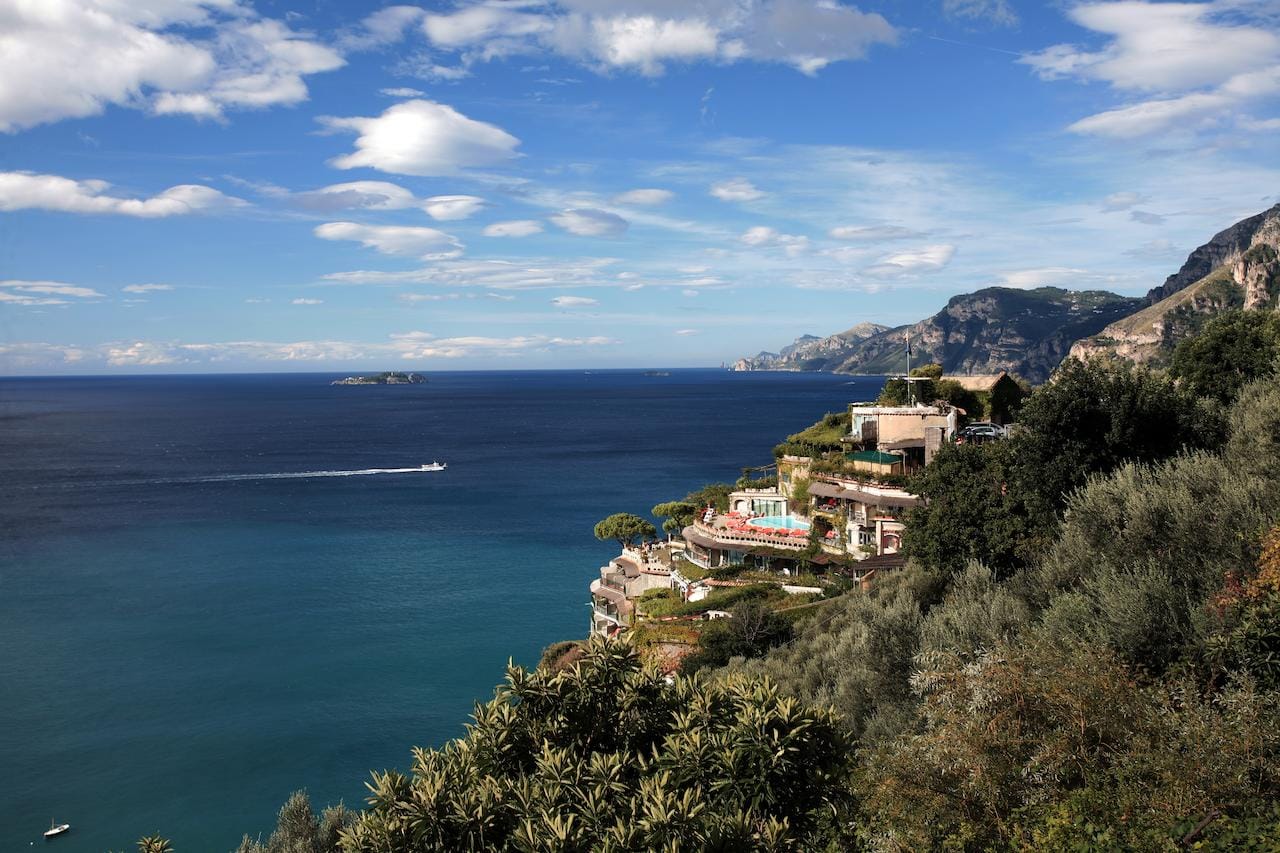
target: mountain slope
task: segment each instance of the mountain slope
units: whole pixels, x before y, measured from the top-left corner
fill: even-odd
[[[830,370],[850,374],[899,373],[905,369],[904,333],[910,332],[914,363],[937,362],[949,373],[993,373],[1005,370],[1037,383],[1046,379],[1077,339],[1094,333],[1113,321],[1140,308],[1144,300],[1098,291],[1071,291],[1047,287],[1033,290],[993,287],[952,298],[940,312],[913,325],[879,329],[875,334],[849,334],[871,324],[863,324],[846,333],[816,340],[809,335],[792,345],[802,356],[783,360],[782,355],[739,360],[734,369]]]
[[[1257,310],[1275,307],[1280,289],[1280,261],[1276,258],[1280,245],[1280,204],[1248,218],[1215,235],[1210,242],[1193,251],[1180,271],[1148,294],[1148,306],[1073,344],[1069,355],[1079,358],[1110,356],[1140,364],[1161,365],[1168,359],[1177,342],[1197,332],[1214,314],[1233,309]]]
[[[777,353],[763,351],[752,357],[740,359],[734,365],[733,370],[781,370],[804,371],[834,370],[844,359],[848,350],[862,341],[887,331],[889,327],[864,321],[843,332],[823,338],[811,335],[804,335]]]

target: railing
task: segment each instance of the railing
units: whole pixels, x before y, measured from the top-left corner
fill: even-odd
[[[625,627],[626,624],[619,615],[613,614],[605,610],[594,604],[588,604],[593,613],[594,617],[608,621],[621,627]]]
[[[691,550],[686,550],[682,556],[685,560],[704,569],[710,569],[711,567],[708,560],[695,552]],[[678,574],[678,569],[673,571],[673,574]]]
[[[781,536],[741,530],[730,530],[709,525],[699,520],[695,520],[694,527],[719,541],[728,543],[761,544],[794,548],[798,550],[803,550],[808,547],[807,536],[803,538],[799,537]]]

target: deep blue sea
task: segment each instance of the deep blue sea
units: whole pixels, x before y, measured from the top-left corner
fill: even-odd
[[[743,466],[767,464],[773,443],[850,401],[874,396],[880,381],[830,375],[674,370],[666,377],[636,371],[434,373],[420,386],[332,387],[330,374],[0,379],[0,851],[28,849],[54,817],[74,830],[54,843],[62,853],[125,850],[141,835],[160,831],[185,853],[232,850],[244,832],[266,834],[288,793],[305,787],[317,805],[340,800],[359,806],[370,769],[409,766],[412,745],[434,746],[460,734],[475,701],[489,698],[508,659],[531,666],[548,643],[586,635],[587,585],[614,548],[592,539],[592,525],[611,511],[639,512],[712,480],[734,480]],[[438,459],[449,463],[446,472],[294,477],[257,476],[410,467]]]

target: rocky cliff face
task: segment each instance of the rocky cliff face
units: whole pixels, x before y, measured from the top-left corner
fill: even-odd
[[[909,332],[913,349],[913,364],[939,362],[948,373],[993,373],[1007,370],[1036,383],[1044,380],[1064,356],[1073,341],[1140,307],[1142,300],[1098,291],[1080,292],[1051,288],[1028,290],[990,288],[952,298],[942,311],[913,325],[890,328],[865,324],[830,338],[803,340],[788,360],[775,356],[739,360],[734,369],[828,370],[853,374],[903,373],[906,365],[904,334]]]
[[[1280,203],[1268,210],[1240,221],[1215,235],[1205,244],[1192,251],[1178,272],[1168,277],[1163,284],[1149,291],[1147,297],[1149,304],[1153,305],[1202,279],[1224,264],[1232,263],[1256,243],[1257,235],[1275,231],[1280,220]]]
[[[1237,223],[1191,253],[1182,269],[1148,294],[1149,306],[1075,343],[1068,354],[1078,358],[1111,356],[1138,364],[1157,365],[1166,362],[1177,342],[1197,332],[1214,314],[1231,309],[1260,310],[1274,308],[1280,286],[1280,261],[1276,260],[1280,244],[1280,204],[1266,211]]]
[[[760,351],[756,356],[740,359],[734,363],[733,369],[741,371],[760,370],[785,370],[798,371],[835,369],[844,358],[846,351],[860,342],[886,331],[889,327],[865,321],[843,332],[823,338],[811,335],[804,335],[777,353]]]

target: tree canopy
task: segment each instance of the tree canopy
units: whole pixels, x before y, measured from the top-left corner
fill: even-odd
[[[1194,394],[1227,403],[1234,399],[1244,385],[1257,378],[1271,374],[1280,358],[1280,315],[1272,311],[1231,311],[1210,320],[1199,334],[1179,342],[1171,357],[1170,374]]]
[[[640,539],[656,537],[656,529],[652,523],[636,515],[628,513],[615,513],[598,522],[594,528],[594,534],[597,539],[604,541],[612,540],[618,542],[620,546],[625,547]]]
[[[509,668],[506,683],[491,702],[477,707],[467,735],[438,750],[415,749],[412,775],[390,771],[373,775],[369,808],[343,835],[343,848],[348,853],[485,850],[542,851],[823,850],[845,833],[850,805],[847,782],[851,749],[833,712],[804,705],[765,682],[740,678],[713,683],[680,675],[669,685],[658,672],[644,669],[630,645],[593,640],[575,665],[555,673]]]

